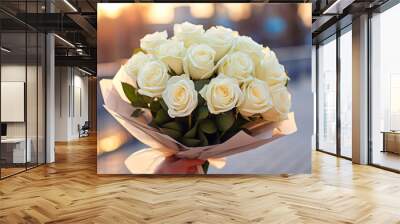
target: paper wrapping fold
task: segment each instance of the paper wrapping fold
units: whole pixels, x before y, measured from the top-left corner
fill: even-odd
[[[141,150],[132,154],[125,162],[129,170],[133,173],[142,174],[153,173],[157,165],[166,157],[173,155],[180,158],[209,160],[210,164],[220,168],[224,166],[225,162],[222,158],[228,156],[253,149],[273,141],[279,138],[293,133],[297,131],[294,114],[290,112],[288,119],[280,122],[256,124],[252,127],[248,127],[250,134],[242,130],[223,143],[219,144],[201,147],[188,147],[180,143],[174,139],[160,132],[155,128],[147,124],[151,121],[151,114],[148,110],[141,116],[137,118],[131,117],[134,108],[120,96],[123,92],[117,90],[119,81],[114,80],[104,79],[100,81],[101,92],[103,96],[105,109],[131,134],[141,142],[152,148]]]

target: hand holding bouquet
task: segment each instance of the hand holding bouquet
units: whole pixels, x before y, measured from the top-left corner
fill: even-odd
[[[205,31],[202,25],[194,25],[186,22],[174,25],[174,36],[169,39],[166,31],[146,35],[140,42],[140,48],[120,69],[111,83],[103,79],[101,84],[105,105],[109,112],[137,138],[167,156],[172,155],[193,159],[203,159],[218,158],[254,148],[273,140],[275,137],[294,132],[296,128],[293,117],[289,115],[291,103],[291,96],[287,89],[289,79],[283,67],[272,50],[257,43],[249,37],[241,36],[235,31],[221,26],[213,27]],[[238,140],[240,144],[232,144]]]

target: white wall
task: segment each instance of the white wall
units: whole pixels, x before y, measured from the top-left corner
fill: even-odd
[[[78,129],[78,125],[83,125],[85,121],[88,121],[88,78],[86,77],[81,76],[81,72],[77,76],[75,72],[74,79],[74,84],[73,82],[74,88],[73,96],[74,102],[74,107],[72,111],[73,113],[72,125],[71,135],[75,138],[79,137]]]
[[[54,112],[55,118],[55,141],[68,141],[68,118],[69,114],[68,109],[69,105],[68,104],[69,97],[68,95],[68,91],[70,80],[69,82],[70,77],[68,76],[69,70],[67,67],[56,67],[55,70],[55,114]]]
[[[55,84],[56,88],[55,95],[55,125],[56,129],[55,136],[55,141],[70,141],[79,138],[78,125],[83,125],[88,119],[88,78],[84,76],[80,71],[75,68],[69,67],[56,67],[55,76],[56,81]]]

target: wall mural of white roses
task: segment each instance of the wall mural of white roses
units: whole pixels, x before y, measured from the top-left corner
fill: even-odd
[[[202,172],[207,173],[208,165],[223,166],[222,157],[249,150],[296,131],[296,127],[291,107],[291,96],[287,88],[289,77],[273,51],[266,46],[261,45],[248,36],[241,36],[239,32],[222,26],[213,26],[205,31],[203,26],[186,22],[173,25],[173,35],[168,37],[167,31],[155,32],[144,36],[140,41],[140,47],[120,69],[111,82],[111,88],[104,79],[100,84],[105,102],[105,107],[132,135],[153,148],[150,152],[162,152],[163,156],[173,155],[178,158],[195,159],[202,161]],[[135,154],[130,158],[143,165],[141,159],[143,155]],[[144,164],[146,169],[155,161]],[[143,151],[145,156],[150,151]]]

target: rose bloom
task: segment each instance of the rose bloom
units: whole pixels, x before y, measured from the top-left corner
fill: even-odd
[[[215,68],[214,63],[215,54],[216,54],[215,50],[207,45],[203,44],[195,44],[190,47],[187,51],[186,55],[183,62],[183,68],[185,73],[190,75],[191,79],[206,79],[212,76]]]
[[[146,64],[141,68],[138,75],[137,82],[139,88],[138,92],[143,95],[151,97],[157,97],[161,96],[162,92],[165,90],[167,82],[169,78],[168,69],[166,65],[160,61],[152,61]]]
[[[253,115],[261,114],[272,108],[272,99],[269,90],[269,88],[265,82],[261,80],[254,78],[250,82],[243,84],[241,88],[244,96],[243,102],[238,107],[239,112],[245,117],[249,117]]]
[[[219,114],[231,110],[242,103],[243,97],[241,89],[240,89],[238,81],[234,79],[223,74],[219,74],[217,77],[212,79],[209,84],[205,85],[200,91],[200,95],[206,100],[208,109],[212,114]]]
[[[184,117],[190,115],[197,106],[198,102],[198,94],[195,88],[194,83],[187,74],[184,74],[180,76],[173,76],[168,80],[166,88],[162,95],[164,101],[168,108],[168,113],[171,118],[178,117]]]
[[[150,34],[145,35],[140,41],[140,47],[148,53],[152,54],[156,54],[158,50],[159,46],[167,40],[168,35],[166,31],[161,31],[163,32],[157,32]]]
[[[224,26],[215,26],[217,27],[212,27],[205,32],[204,37],[204,43],[205,43],[211,47],[216,51],[215,62],[219,61],[222,57],[226,55],[233,45],[233,43],[238,34],[236,31],[232,31],[231,29],[223,27]]]
[[[201,42],[205,31],[204,30],[203,25],[195,25],[188,22],[185,22],[181,24],[175,24],[173,29],[174,31],[174,35],[173,39],[180,40],[184,42],[186,48],[190,47],[193,44],[197,44]]]
[[[245,36],[239,36],[239,37],[235,39],[234,46],[233,46],[231,51],[236,52],[236,51],[240,51],[248,54],[253,61],[255,65],[259,63],[259,61],[264,57],[263,48],[264,47],[253,40],[249,37]]]
[[[291,96],[288,90],[285,86],[278,85],[271,87],[271,93],[273,105],[273,107],[269,110],[262,114],[263,119],[269,121],[280,121],[284,120],[288,118],[288,113],[290,112],[291,104]]]
[[[179,75],[183,73],[183,59],[185,55],[186,51],[184,44],[182,41],[174,40],[167,40],[167,41],[160,45],[160,46],[157,53],[157,57],[171,68],[174,72],[175,73]]]
[[[140,69],[141,68],[147,63],[153,60],[155,60],[154,56],[149,54],[144,54],[143,52],[139,52],[135,54],[125,63],[125,64],[123,67],[124,71],[131,79],[135,80],[135,84],[133,86],[137,87],[136,82],[137,76]]]
[[[274,52],[269,49],[270,48],[265,48],[264,52],[264,56],[263,60],[261,60],[259,64],[256,65],[255,74],[256,77],[266,82],[270,86],[281,85],[285,85],[288,79],[288,77],[283,66],[280,64]]]
[[[251,80],[254,72],[254,66],[253,62],[249,56],[248,54],[238,51],[227,55],[221,62],[219,66],[219,72],[236,79],[240,82],[238,83],[243,83],[247,82]]]

